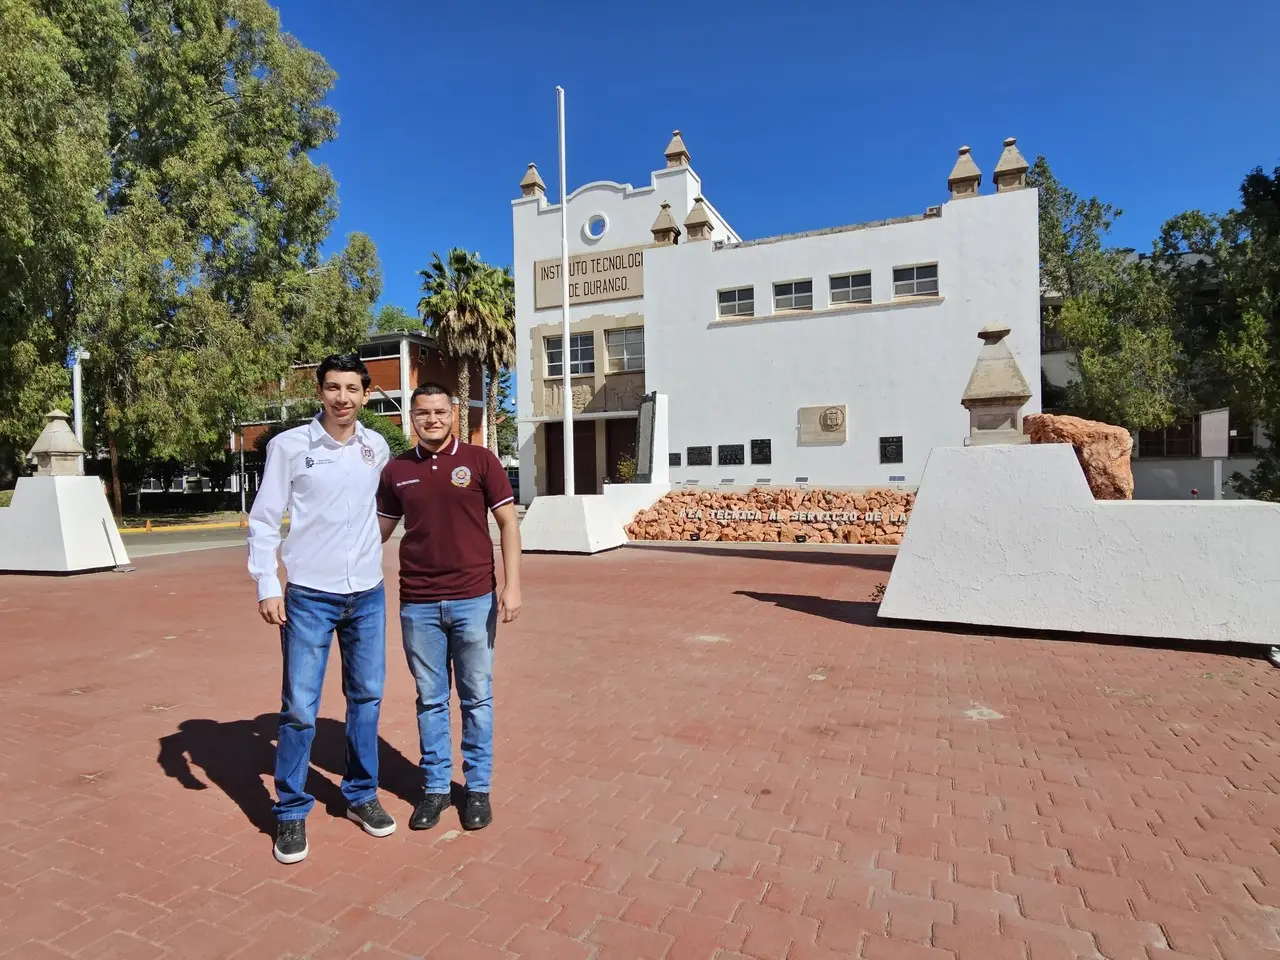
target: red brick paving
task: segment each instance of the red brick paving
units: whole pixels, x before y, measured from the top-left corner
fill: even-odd
[[[0,956],[24,958],[503,958],[987,960],[1263,960],[1280,957],[1280,767],[1276,734],[1278,673],[1262,660],[1212,653],[1012,637],[990,638],[877,625],[867,600],[887,561],[875,558],[629,549],[594,558],[526,557],[526,613],[498,637],[496,825],[480,834],[459,834],[452,816],[426,836],[404,828],[417,787],[413,695],[393,619],[383,726],[385,802],[403,826],[391,839],[370,840],[338,815],[342,701],[337,663],[330,669],[317,745],[310,860],[283,868],[270,855],[269,768],[279,685],[278,639],[258,621],[239,549],[144,559],[130,575],[0,579],[0,785]]]

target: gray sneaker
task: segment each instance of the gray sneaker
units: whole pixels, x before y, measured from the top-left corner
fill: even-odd
[[[375,837],[384,837],[396,832],[396,822],[382,807],[376,797],[361,804],[347,808],[346,817],[359,824],[366,833]]]
[[[273,851],[276,860],[283,864],[294,864],[307,858],[308,852],[304,818],[278,821],[275,844]]]

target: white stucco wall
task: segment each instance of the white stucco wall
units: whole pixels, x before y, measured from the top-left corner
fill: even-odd
[[[1066,444],[936,448],[931,455],[878,615],[884,618],[1159,638],[1273,644],[1280,615],[1280,594],[1273,587],[1280,578],[1280,505],[1253,501],[1094,501],[1073,450]]]
[[[745,444],[747,466],[672,468],[671,481],[751,483],[764,476],[781,485],[804,475],[815,485],[865,486],[892,482],[916,484],[931,446],[962,444],[969,420],[959,402],[980,347],[978,329],[1002,321],[1012,329],[1007,340],[1034,394],[1023,413],[1040,411],[1037,193],[1024,190],[943,204],[941,217],[743,244],[715,209],[713,239],[646,250],[643,298],[570,307],[570,321],[600,314],[644,315],[647,390],[669,395],[670,450],[687,460],[686,447],[719,445]],[[569,252],[652,243],[650,228],[664,200],[680,224],[703,187],[692,169],[659,170],[645,189],[610,183],[592,183],[569,194]],[[532,394],[544,371],[533,369],[531,327],[561,321],[560,308],[534,310],[533,262],[559,256],[560,208],[533,198],[513,202],[521,501],[530,503],[535,493]],[[800,406],[846,404],[849,439],[842,445],[800,446],[797,417]],[[938,262],[940,298],[918,302],[892,301],[893,267]],[[830,275],[871,270],[874,305],[828,306]],[[814,311],[771,317],[773,282],[807,278],[814,281]],[[721,323],[717,315],[717,290],[749,284],[755,287],[756,319]],[[879,464],[881,436],[903,436],[904,463]],[[609,230],[599,241],[588,241],[581,227],[597,212],[609,218]],[[750,440],[772,440],[772,464],[750,466]],[[918,210],[940,198],[925,197]]]

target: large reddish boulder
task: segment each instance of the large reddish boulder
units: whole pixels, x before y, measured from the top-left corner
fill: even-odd
[[[1095,499],[1102,500],[1132,499],[1134,487],[1131,460],[1133,441],[1129,431],[1121,427],[1075,417],[1046,414],[1033,414],[1023,418],[1023,428],[1031,443],[1070,443],[1073,447]]]

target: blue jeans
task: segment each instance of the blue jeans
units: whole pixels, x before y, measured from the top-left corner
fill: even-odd
[[[405,654],[417,688],[417,716],[422,757],[420,763],[427,793],[450,793],[452,774],[452,760],[449,699],[451,678],[456,681],[462,722],[461,750],[467,790],[488,794],[491,780],[493,747],[492,669],[498,607],[496,594],[492,593],[477,598],[426,603],[402,603],[400,613]]]
[[[279,820],[305,819],[315,801],[305,790],[317,717],[333,632],[338,634],[346,709],[346,768],[341,790],[352,807],[375,797],[378,783],[378,726],[385,674],[385,594],[383,585],[354,594],[332,594],[289,583],[285,592],[286,621],[281,628],[283,663],[282,699],[275,770],[277,799],[273,812]]]

